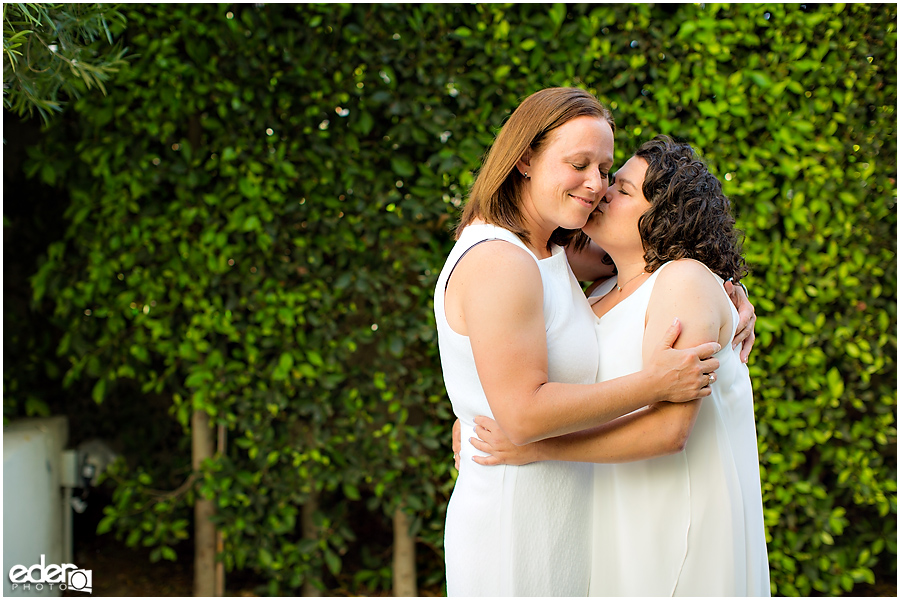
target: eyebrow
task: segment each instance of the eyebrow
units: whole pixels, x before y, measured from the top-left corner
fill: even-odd
[[[617,172],[615,175],[615,182],[618,184],[627,184],[633,188],[634,190],[638,190],[638,187],[634,183],[627,179],[621,177]]]
[[[567,161],[580,160],[590,163],[591,161],[591,156],[589,152],[584,151],[582,152],[576,152],[572,154],[563,156],[563,159]],[[614,157],[610,155],[605,157],[601,157],[598,162],[602,166],[607,164],[612,165],[614,161]]]

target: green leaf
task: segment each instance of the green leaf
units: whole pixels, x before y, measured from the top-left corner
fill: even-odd
[[[117,515],[113,514],[108,515],[101,519],[97,526],[96,531],[96,535],[101,535],[110,531],[117,518]]]
[[[267,567],[271,566],[273,562],[272,554],[264,547],[259,549],[259,561],[262,566]]]
[[[177,560],[177,555],[175,551],[171,547],[167,546],[161,546],[160,549],[163,558],[173,562]]]
[[[306,354],[308,362],[316,367],[321,368],[325,366],[325,362],[322,357],[317,351],[313,350],[309,350]]]
[[[192,373],[185,379],[185,386],[189,388],[201,387],[212,381],[213,377],[212,373],[206,370],[200,370]]]
[[[136,546],[141,538],[141,533],[142,533],[140,529],[132,529],[126,539],[126,547],[132,547]]]
[[[368,111],[362,110],[360,116],[356,126],[358,130],[364,135],[368,135],[371,131],[374,125],[374,119]]]
[[[759,86],[764,89],[768,89],[772,84],[771,80],[766,73],[759,71],[751,71],[747,74],[752,81]]]
[[[261,223],[259,217],[255,215],[249,215],[244,221],[241,228],[242,231],[247,232],[254,231],[260,229]]]
[[[341,570],[342,562],[339,556],[332,551],[328,548],[326,548],[323,553],[324,558],[327,566],[329,570],[333,575],[337,575]]]
[[[556,3],[549,9],[548,14],[555,27],[559,29],[566,17],[567,11],[566,4]]]
[[[106,392],[106,378],[102,378],[97,381],[93,388],[92,393],[92,397],[95,403],[100,404],[103,402]]]
[[[402,177],[410,177],[415,174],[415,168],[412,162],[404,157],[395,156],[391,158],[391,165],[393,172]]]
[[[677,37],[681,39],[687,39],[697,28],[697,23],[692,20],[685,20],[681,25],[678,32]]]
[[[360,500],[361,496],[359,491],[357,487],[351,484],[346,483],[342,485],[344,494],[348,499],[353,500]]]

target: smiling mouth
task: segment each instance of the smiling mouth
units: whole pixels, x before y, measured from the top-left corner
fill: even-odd
[[[583,204],[585,207],[595,208],[595,202],[586,198],[570,194],[569,196]]]

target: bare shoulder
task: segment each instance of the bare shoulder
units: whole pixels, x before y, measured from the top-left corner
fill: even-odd
[[[716,340],[724,346],[730,338],[730,302],[724,292],[721,280],[701,263],[691,259],[680,259],[669,264],[659,275],[651,296],[648,311],[648,326],[652,325],[655,332],[661,333],[676,317],[682,322],[683,332],[678,341],[682,346]]]
[[[699,294],[708,297],[712,300],[714,294],[716,299],[725,300],[725,296],[719,290],[723,284],[721,279],[710,271],[704,264],[693,259],[681,259],[670,262],[660,273],[655,287],[663,291],[667,297],[674,295],[678,296],[695,297]]]
[[[506,296],[527,292],[536,292],[542,290],[540,271],[535,260],[528,252],[512,243],[502,240],[490,240],[478,244],[471,248],[459,262],[451,279],[457,279],[456,284],[477,286],[484,292],[495,290]]]

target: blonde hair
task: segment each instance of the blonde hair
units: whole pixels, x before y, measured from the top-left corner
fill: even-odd
[[[457,236],[463,228],[477,218],[515,233],[527,243],[531,242],[521,210],[522,190],[524,178],[515,167],[516,163],[530,151],[532,156],[539,154],[546,144],[550,133],[574,118],[585,116],[606,119],[615,134],[615,125],[612,113],[587,91],[577,88],[546,88],[529,96],[517,107],[499,133],[487,155],[473,186],[456,230]],[[547,244],[567,245],[580,230],[570,230],[558,228],[551,237]]]

